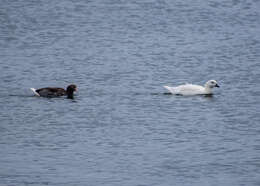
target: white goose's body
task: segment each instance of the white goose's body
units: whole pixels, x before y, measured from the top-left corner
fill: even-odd
[[[190,84],[186,84],[174,87],[165,86],[163,87],[170,91],[170,93],[177,95],[205,95],[212,94],[212,89],[215,87],[219,87],[216,81],[214,80],[209,80],[205,85],[205,86],[196,85]]]

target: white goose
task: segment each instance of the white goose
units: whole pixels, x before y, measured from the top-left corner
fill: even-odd
[[[170,93],[177,95],[205,95],[212,94],[212,89],[215,87],[219,87],[218,82],[214,80],[210,80],[205,83],[204,87],[199,85],[188,84],[182,85],[175,87],[164,86],[164,88],[165,88],[170,91]]]

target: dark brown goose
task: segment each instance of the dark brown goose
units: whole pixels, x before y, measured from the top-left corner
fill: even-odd
[[[50,98],[55,97],[66,96],[67,94],[67,98],[72,99],[74,98],[74,94],[73,96],[74,91],[77,91],[77,89],[76,85],[72,84],[68,86],[66,90],[62,88],[54,87],[49,87],[37,89],[31,88],[31,89],[34,93],[35,95],[43,97],[48,97]]]

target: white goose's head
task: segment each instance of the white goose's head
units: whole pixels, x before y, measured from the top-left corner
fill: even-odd
[[[206,88],[210,88],[219,87],[219,86],[216,80],[210,80],[206,82],[205,86]]]

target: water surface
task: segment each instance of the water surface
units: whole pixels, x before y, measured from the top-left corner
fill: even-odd
[[[260,77],[260,2],[256,0],[234,1],[217,0],[205,1],[201,0],[195,1],[146,0],[142,1],[104,0],[93,1],[53,0],[2,0],[0,8],[0,102],[1,106],[0,119],[0,185],[6,186],[21,185],[72,185],[141,186],[163,186],[182,185],[186,186],[231,185],[255,186],[260,184],[260,119],[259,115],[260,93],[259,81]],[[166,95],[163,85],[178,85],[186,82],[203,84],[210,79],[216,79],[221,88],[216,89],[213,97],[194,96],[189,97]],[[73,100],[62,98],[47,99],[33,96],[30,87],[39,88],[49,86],[65,87],[72,83],[77,84],[79,91]]]

